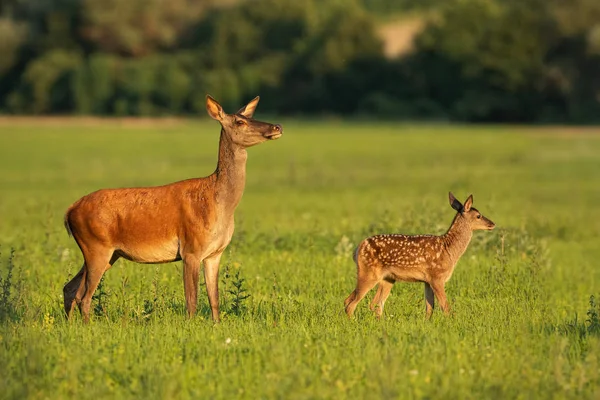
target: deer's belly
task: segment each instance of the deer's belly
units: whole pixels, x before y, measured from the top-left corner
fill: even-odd
[[[141,244],[136,245],[132,244],[121,246],[115,253],[128,260],[140,263],[166,263],[181,260],[179,249],[179,240],[175,237],[174,239],[155,243]]]
[[[389,269],[388,277],[396,281],[411,282],[421,282],[426,281],[426,273],[422,270],[418,268],[408,268],[397,267]]]

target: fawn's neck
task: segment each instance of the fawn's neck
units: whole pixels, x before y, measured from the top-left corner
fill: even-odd
[[[246,149],[232,142],[222,129],[220,138],[218,162],[215,173],[216,177],[215,190],[215,195],[217,206],[232,213],[240,202],[244,191],[246,178],[246,169],[247,153]]]
[[[443,241],[453,264],[455,264],[465,251],[469,244],[472,237],[472,231],[470,226],[463,216],[457,213],[448,231],[443,236]]]

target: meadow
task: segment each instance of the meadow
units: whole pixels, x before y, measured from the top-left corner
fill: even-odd
[[[214,120],[125,122],[117,120],[2,120],[0,128],[0,397],[8,399],[39,398],[277,398],[294,399],[317,398],[554,398],[593,399],[600,395],[600,128],[422,125],[378,122],[308,121],[261,118],[260,109],[257,118],[284,124],[283,138],[249,149],[246,191],[236,215],[236,233],[222,260],[220,278],[222,324],[213,325],[201,277],[198,317],[186,319],[180,263],[144,266],[120,260],[108,271],[94,299],[92,323],[84,325],[78,313],[72,322],[64,320],[61,288],[82,265],[81,253],[63,228],[63,213],[69,205],[83,195],[100,188],[155,185],[213,173],[216,164],[219,128]],[[454,313],[446,318],[437,308],[431,320],[424,321],[423,284],[397,283],[380,321],[367,309],[374,290],[360,303],[354,321],[343,314],[343,300],[355,288],[354,246],[373,233],[444,233],[455,214],[446,200],[450,190],[462,201],[472,192],[475,206],[498,225],[494,232],[477,232],[445,288]]]

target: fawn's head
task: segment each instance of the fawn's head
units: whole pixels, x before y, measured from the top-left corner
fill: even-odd
[[[206,105],[208,113],[212,118],[220,122],[224,132],[232,141],[232,142],[245,148],[261,143],[267,140],[273,140],[281,137],[283,130],[281,125],[258,121],[252,118],[260,97],[257,97],[251,101],[234,114],[226,114],[220,104],[214,99],[207,94]]]
[[[472,207],[473,199],[472,195],[469,196],[465,202],[464,205],[454,197],[454,196],[450,191],[449,196],[449,201],[452,208],[459,212],[459,217],[464,218],[469,224],[472,230],[491,230],[495,228],[495,223],[481,214],[476,208]]]

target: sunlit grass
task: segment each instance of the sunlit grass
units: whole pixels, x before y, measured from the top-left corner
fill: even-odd
[[[76,199],[98,188],[159,184],[212,173],[216,164],[218,126],[213,120],[141,126],[110,124],[3,124],[0,128],[0,275],[4,281],[12,265],[12,284],[0,328],[0,385],[6,398],[124,397],[165,398],[593,398],[600,396],[600,337],[587,320],[591,294],[600,297],[600,184],[600,134],[555,128],[419,126],[400,124],[284,121],[284,137],[249,150],[247,189],[236,215],[236,233],[221,262],[222,325],[213,326],[203,286],[197,318],[186,320],[180,264],[142,265],[120,261],[106,274],[102,286],[103,301],[88,327],[78,317],[68,324],[62,316],[62,285],[81,267],[81,254],[62,226],[63,211]],[[493,232],[478,232],[446,287],[455,314],[447,319],[437,311],[430,322],[424,321],[423,286],[401,282],[394,287],[382,321],[377,321],[367,309],[372,293],[360,304],[353,322],[343,316],[343,301],[356,284],[351,252],[360,239],[377,232],[443,233],[454,215],[446,199],[449,189],[462,200],[473,192],[475,206],[499,226]],[[231,290],[237,271],[249,295],[243,312],[233,312]]]

